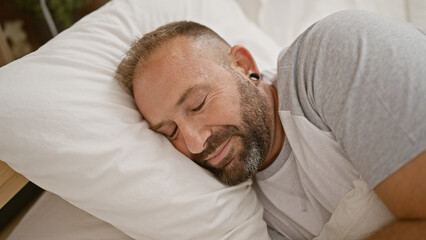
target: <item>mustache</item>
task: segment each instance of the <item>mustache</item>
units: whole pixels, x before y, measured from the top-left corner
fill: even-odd
[[[192,154],[191,159],[197,163],[202,166],[206,166],[204,162],[210,154],[214,153],[217,149],[220,146],[225,142],[232,136],[236,135],[240,135],[239,133],[239,129],[235,126],[234,126],[229,125],[224,127],[224,129],[223,129],[211,136],[207,139],[206,148],[201,152],[197,154]]]

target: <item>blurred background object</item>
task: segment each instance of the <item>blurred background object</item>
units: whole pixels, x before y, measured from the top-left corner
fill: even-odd
[[[0,25],[3,31],[3,34],[11,48],[14,58],[19,58],[30,52],[35,50],[52,38],[52,29],[50,28],[42,9],[42,2],[44,1],[49,14],[58,33],[65,30],[81,18],[105,4],[109,0],[19,0],[0,0]]]
[[[32,49],[30,44],[28,41],[26,32],[23,29],[23,24],[24,24],[23,20],[12,20],[10,21],[5,21],[4,23],[4,27],[3,32],[5,37],[9,43],[12,53],[15,59],[23,56],[31,52]]]

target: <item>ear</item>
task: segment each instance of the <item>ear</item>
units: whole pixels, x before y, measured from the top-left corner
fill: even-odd
[[[259,70],[255,61],[248,49],[240,45],[236,45],[231,48],[229,55],[230,55],[231,66],[235,68],[236,70],[245,76],[249,79],[249,75],[252,73],[256,73],[260,75]],[[260,81],[255,81],[256,86]]]

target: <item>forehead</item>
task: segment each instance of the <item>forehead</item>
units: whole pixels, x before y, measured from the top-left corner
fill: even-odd
[[[145,118],[151,123],[157,118],[165,117],[166,113],[172,111],[172,107],[186,90],[197,85],[209,83],[214,77],[214,72],[220,68],[219,64],[207,57],[208,51],[204,49],[193,40],[182,37],[178,37],[167,42],[158,49],[156,49],[147,61],[143,63],[143,66],[139,66],[135,72],[134,87],[134,94],[137,106]]]
[[[151,87],[163,87],[172,85],[176,87],[190,82],[193,78],[189,77],[204,73],[204,69],[202,66],[205,64],[203,58],[206,54],[204,50],[196,45],[194,41],[183,37],[178,37],[168,41],[162,46],[155,50],[151,55],[148,60],[138,66],[135,75],[135,79],[134,83],[137,85],[146,85]],[[178,76],[180,81],[177,81]]]

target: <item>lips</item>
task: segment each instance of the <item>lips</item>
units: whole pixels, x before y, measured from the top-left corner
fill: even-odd
[[[231,136],[227,141],[217,148],[217,150],[213,153],[208,156],[206,160],[211,166],[215,166],[219,164],[227,154],[229,150],[230,146],[230,142],[232,138]]]

